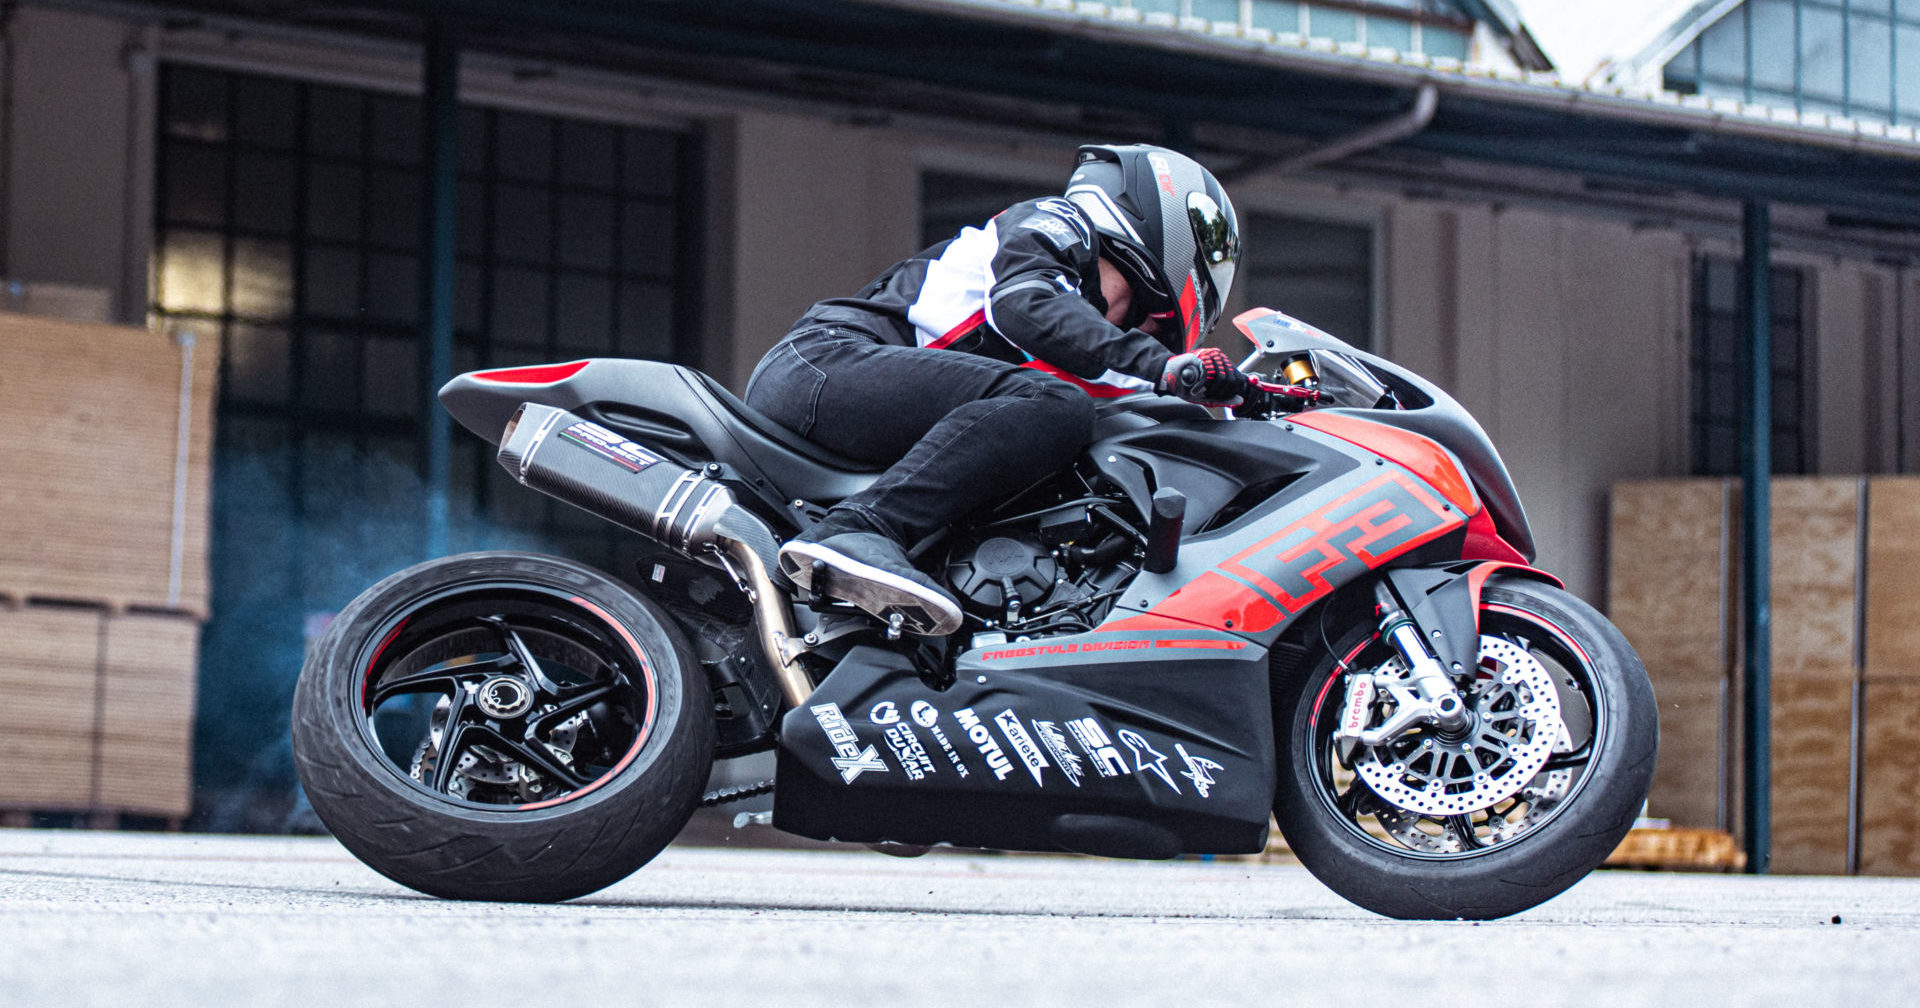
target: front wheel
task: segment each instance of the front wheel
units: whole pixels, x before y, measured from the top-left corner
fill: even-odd
[[[590,893],[623,878],[656,855],[691,817],[712,764],[713,727],[708,684],[679,634],[651,603],[589,568],[557,558],[515,553],[478,553],[433,560],[393,575],[363,593],[341,612],[312,651],[295,691],[292,732],[296,768],[315,811],[340,842],[370,867],[411,888],[444,898],[553,902]]]
[[[1398,674],[1400,660],[1371,627],[1358,628],[1309,670],[1304,681],[1277,698],[1277,729],[1283,748],[1275,816],[1291,848],[1314,875],[1342,896],[1373,912],[1401,919],[1492,919],[1524,911],[1561,893],[1603,862],[1629,830],[1648,792],[1657,750],[1657,709],[1644,667],[1618,630],[1588,605],[1565,592],[1530,580],[1490,583],[1481,596],[1479,666],[1458,680],[1475,720],[1468,730],[1450,737],[1419,728],[1381,745],[1365,746],[1335,737],[1347,705],[1363,708],[1370,728],[1390,713],[1390,702],[1350,687],[1356,677]]]

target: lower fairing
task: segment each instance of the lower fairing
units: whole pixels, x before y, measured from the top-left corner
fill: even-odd
[[[1253,853],[1264,848],[1275,780],[1266,648],[1229,635],[1180,631],[1151,635],[1093,634],[994,649],[962,663],[957,683],[941,691],[928,686],[905,658],[880,648],[856,647],[801,707],[786,713],[781,729],[774,826],[816,839],[958,846],[1162,858],[1188,853]]]

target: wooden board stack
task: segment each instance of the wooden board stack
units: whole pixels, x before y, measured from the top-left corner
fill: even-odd
[[[199,339],[191,348],[169,335],[141,329],[0,313],[0,373],[8,377],[0,414],[10,448],[10,473],[0,484],[0,766],[0,809],[183,817],[191,807],[190,756],[199,628],[208,611],[207,551],[217,340]]]
[[[1920,784],[1910,771],[1920,734],[1920,596],[1909,574],[1920,566],[1920,477],[1790,477],[1773,480],[1771,542],[1772,677],[1771,868],[1779,872],[1920,874]],[[1698,479],[1621,484],[1615,487],[1609,611],[1648,666],[1660,701],[1662,753],[1649,810],[1682,826],[1733,828],[1740,820],[1739,668],[1737,651],[1739,506],[1737,481]]]

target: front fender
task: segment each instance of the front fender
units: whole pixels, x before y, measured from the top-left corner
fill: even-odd
[[[1402,606],[1442,665],[1452,672],[1459,673],[1477,664],[1479,632],[1478,621],[1482,591],[1489,580],[1497,576],[1530,578],[1557,587],[1565,587],[1557,578],[1543,571],[1517,563],[1494,561],[1479,561],[1391,569],[1381,575],[1401,601]]]

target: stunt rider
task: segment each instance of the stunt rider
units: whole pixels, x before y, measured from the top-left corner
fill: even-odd
[[[955,598],[914,566],[905,550],[945,525],[1067,466],[1091,441],[1092,399],[1154,391],[1209,405],[1237,404],[1248,383],[1221,350],[1197,347],[1218,318],[1230,290],[1239,252],[1236,218],[1227,195],[1210,172],[1182,154],[1158,146],[1081,146],[1064,195],[1029,200],[891,267],[855,296],[816,303],[756,367],[746,393],[747,404],[810,440],[851,459],[889,466],[871,487],[842,501],[780,550],[781,571],[804,589],[857,606],[912,633],[941,637],[958,628],[963,614]]]

